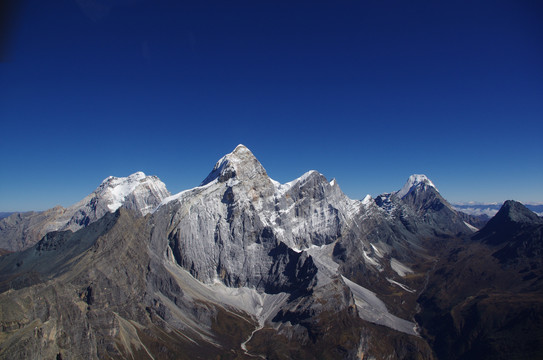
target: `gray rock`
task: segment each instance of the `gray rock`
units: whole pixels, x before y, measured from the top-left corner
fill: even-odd
[[[54,231],[68,230],[75,231],[96,221],[109,212],[113,212],[122,206],[134,210],[141,215],[145,215],[153,211],[163,199],[170,195],[164,184],[156,176],[147,176],[140,171],[124,178],[107,177],[95,191],[79,202],[67,208],[59,206],[43,212],[16,213],[0,221],[0,249],[12,251],[20,251],[31,247],[49,232]]]
[[[422,284],[414,282],[415,290],[402,283],[410,265],[429,256],[424,240],[431,236],[455,236],[468,229],[429,182],[412,183],[406,190],[360,201],[346,197],[335,180],[330,182],[321,174],[312,170],[290,183],[280,184],[269,177],[264,168],[247,148],[241,145],[219,160],[211,172],[198,187],[170,196],[158,179],[138,173],[122,179],[107,178],[93,194],[68,209],[56,208],[51,216],[43,213],[5,219],[20,239],[24,237],[26,250],[0,257],[0,296],[2,336],[5,340],[0,349],[0,357],[19,358],[61,356],[65,358],[145,357],[166,358],[169,352],[186,358],[211,358],[227,354],[240,358],[259,356],[352,359],[367,351],[373,356],[400,354],[396,347],[416,344],[424,358],[431,358],[421,339],[416,336],[410,319],[415,311],[416,292]],[[30,225],[45,233],[34,247],[27,232]],[[382,344],[383,327],[390,341]],[[411,298],[411,308],[403,304]]]

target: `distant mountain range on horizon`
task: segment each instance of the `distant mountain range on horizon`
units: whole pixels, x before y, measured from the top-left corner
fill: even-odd
[[[330,181],[315,170],[285,184],[273,180],[248,148],[241,145],[220,159],[199,186],[171,195],[159,178],[138,172],[124,178],[108,177],[91,194],[66,209],[60,206],[41,212],[15,213],[0,221],[0,359],[56,358],[252,359],[419,359],[432,360],[518,358],[543,358],[543,219],[519,203],[508,199],[493,218],[469,215],[454,208],[425,175],[411,175],[400,190],[358,200],[348,199],[334,179]]]
[[[489,218],[497,214],[497,213],[503,204],[493,203],[451,203],[454,208],[467,214],[475,216],[486,216]],[[539,216],[543,216],[543,204],[529,204],[523,203],[524,206],[535,213]]]

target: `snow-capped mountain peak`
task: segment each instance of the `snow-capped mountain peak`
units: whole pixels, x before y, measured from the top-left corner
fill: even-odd
[[[144,215],[150,212],[156,204],[146,204],[147,198],[150,194],[161,200],[170,195],[164,184],[155,176],[146,176],[144,172],[139,171],[126,177],[118,177],[110,176],[104,180],[94,193],[97,198],[105,202],[109,211],[114,212],[125,203],[128,197],[132,195],[132,202],[138,203],[135,207]]]
[[[29,216],[25,220],[23,227],[32,222],[32,231],[22,235],[22,240],[10,243],[9,248],[15,251],[22,250],[35,244],[45,235],[50,232],[67,230],[76,231],[98,220],[108,213],[114,212],[121,207],[133,210],[138,214],[145,216],[154,210],[170,194],[163,182],[157,176],[148,176],[142,172],[137,172],[125,177],[110,176],[103,180],[94,191],[78,202],[66,208],[59,207]],[[2,236],[12,239],[18,239],[16,233],[9,232]]]
[[[241,179],[252,179],[259,176],[268,176],[264,168],[248,148],[241,144],[240,144],[230,153],[222,157],[215,165],[211,172],[199,186],[203,186],[215,180],[222,182],[234,177]]]
[[[436,186],[433,183],[426,175],[422,174],[412,174],[408,179],[404,186],[400,190],[395,193],[399,198],[402,198],[409,193],[411,189],[416,188],[422,185],[430,186],[437,190]]]
[[[131,180],[136,179],[140,179],[146,177],[146,175],[145,173],[141,171],[138,171],[126,177],[123,177],[109,176],[102,181],[102,184],[107,183],[114,180],[121,181],[124,179],[129,179]]]
[[[362,201],[363,204],[366,205],[367,205],[373,202],[374,201],[371,195],[367,194]]]

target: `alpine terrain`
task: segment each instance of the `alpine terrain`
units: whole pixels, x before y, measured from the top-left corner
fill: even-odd
[[[9,253],[0,257],[0,359],[456,359],[542,358],[543,354],[543,272],[541,252],[543,248],[543,220],[519,203],[510,201],[489,221],[457,211],[443,198],[433,183],[424,175],[411,175],[401,190],[361,200],[348,199],[336,182],[313,170],[284,185],[272,180],[250,150],[241,145],[219,160],[199,186],[171,196],[159,178],[138,172],[125,178],[108,177],[92,194],[66,209],[58,207],[42,212],[16,213],[0,220],[0,248]]]

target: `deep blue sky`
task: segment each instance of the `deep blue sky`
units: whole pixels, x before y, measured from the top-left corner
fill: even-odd
[[[3,61],[0,65],[0,116],[1,122],[0,211],[41,210],[60,204],[66,207],[87,195],[108,175],[125,176],[139,170],[159,176],[173,193],[196,186],[208,174],[216,160],[242,143],[249,147],[274,179],[285,183],[314,168],[330,179],[335,177],[345,192],[354,199],[399,189],[411,173],[426,173],[449,201],[543,201],[543,4],[539,1],[252,1],[69,0],[59,1],[25,0],[9,14],[10,25],[3,36]]]

